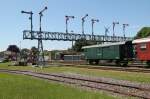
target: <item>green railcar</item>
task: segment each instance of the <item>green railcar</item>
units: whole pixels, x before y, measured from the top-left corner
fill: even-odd
[[[99,62],[99,60],[107,60],[114,61],[118,64],[122,63],[122,61],[124,65],[126,65],[129,59],[130,60],[131,60],[133,56],[133,50],[132,41],[129,41],[125,42],[121,42],[113,43],[101,44],[97,45],[85,46],[83,47],[84,51],[85,59],[91,64],[96,63],[94,64],[98,64]]]

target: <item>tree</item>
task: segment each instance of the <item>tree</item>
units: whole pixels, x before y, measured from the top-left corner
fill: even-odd
[[[38,53],[38,49],[36,47],[32,47],[31,49],[30,58],[32,63],[35,64],[37,63]]]
[[[80,39],[76,41],[72,49],[77,52],[82,52],[83,51],[82,48],[84,46],[93,45],[98,43],[95,41],[87,41],[87,40],[83,38],[84,39]]]
[[[20,51],[19,47],[16,45],[9,45],[7,49],[7,51],[10,51],[11,53],[11,59],[17,60],[17,56],[19,55],[17,55]]]
[[[144,38],[150,36],[150,27],[143,27],[137,34],[135,37],[136,39],[140,38]]]
[[[49,51],[48,50],[44,50],[44,54],[45,56],[49,56]]]
[[[54,60],[56,55],[59,51],[57,50],[52,50],[54,51],[50,51],[50,54],[51,60]]]
[[[9,45],[7,49],[7,51],[18,53],[20,52],[20,51],[17,45]]]
[[[25,48],[20,51],[21,57],[21,59],[24,59],[24,61],[27,61],[28,57],[30,53],[30,50],[26,48]]]

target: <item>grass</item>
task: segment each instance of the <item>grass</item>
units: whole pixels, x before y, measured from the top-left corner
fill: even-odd
[[[29,77],[31,76],[8,74],[4,73],[0,73],[0,99],[116,99],[116,97],[113,97],[101,92],[97,92],[87,91],[80,89],[63,85],[62,84],[58,84],[53,82],[50,82],[46,80],[42,80],[37,78]]]
[[[40,69],[42,68],[34,68],[30,66],[22,67],[24,66],[8,66],[8,63],[2,63],[1,65],[0,63],[0,68],[11,69],[27,70],[30,70],[40,72],[46,72],[50,73],[54,72],[57,73],[55,72],[62,73],[74,73],[88,75],[93,76],[104,77],[108,77],[116,79],[126,80],[131,81],[145,83],[149,83],[150,85],[150,73],[146,73],[134,72],[116,71],[110,70],[106,70],[90,69],[83,68],[71,67],[64,66],[60,67],[62,66],[57,67],[55,66],[54,68],[54,66],[46,68]]]

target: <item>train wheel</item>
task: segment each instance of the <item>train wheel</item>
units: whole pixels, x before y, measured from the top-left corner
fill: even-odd
[[[93,65],[93,60],[89,60],[89,64],[92,65]]]
[[[126,67],[128,65],[128,61],[124,61],[116,60],[116,64],[117,66],[121,66]]]
[[[147,68],[150,68],[150,60],[146,62],[147,64]]]
[[[122,61],[121,66],[126,67],[128,64],[128,62],[123,62]]]
[[[98,65],[99,64],[99,60],[95,60],[95,65]]]

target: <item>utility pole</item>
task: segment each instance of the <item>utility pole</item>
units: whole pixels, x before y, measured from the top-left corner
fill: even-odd
[[[66,33],[68,33],[68,22],[70,18],[74,19],[76,17],[72,16],[65,16],[66,20]]]
[[[41,61],[42,63],[43,67],[45,64],[44,53],[43,48],[42,35],[42,30],[41,23],[43,15],[43,12],[48,9],[47,8],[46,6],[44,9],[39,12],[40,21],[39,26],[40,24],[39,31],[40,29],[38,36],[38,65],[39,67]]]
[[[83,18],[82,16],[82,34],[84,34],[84,28],[85,18],[89,16],[88,15],[87,13]]]
[[[97,19],[91,19],[92,25],[92,40],[94,40],[93,35],[94,37],[94,24],[95,22],[99,22],[99,20]]]
[[[108,40],[107,37],[109,32],[109,28],[111,27],[105,27],[104,25],[105,31],[105,38],[106,42]]]
[[[33,27],[33,20],[32,22],[33,18],[33,12],[31,11],[29,12],[25,11],[21,11],[21,13],[25,14],[29,14],[30,15],[29,19],[31,22],[31,38],[34,38],[33,37],[33,33],[32,35]],[[33,39],[31,39],[31,40],[32,40]]]
[[[123,35],[125,40],[125,32],[126,26],[129,26],[129,24],[123,24]]]
[[[110,27],[104,27],[105,29],[105,36],[108,36],[109,30]]]
[[[118,22],[113,22],[113,37],[115,37],[115,26],[120,23]]]

